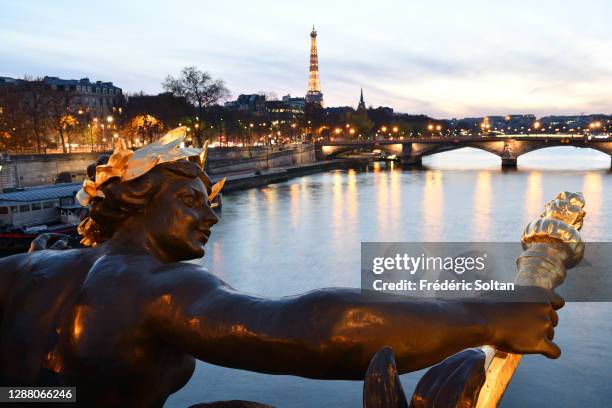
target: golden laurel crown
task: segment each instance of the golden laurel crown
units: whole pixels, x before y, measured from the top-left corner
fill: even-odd
[[[206,141],[203,148],[181,147],[186,137],[187,128],[183,126],[172,130],[158,140],[136,151],[129,150],[123,138],[118,139],[113,153],[110,157],[107,164],[96,166],[96,172],[95,181],[86,179],[75,197],[81,205],[88,206],[92,198],[97,197],[104,198],[104,194],[99,188],[111,178],[119,178],[121,182],[135,179],[145,174],[159,164],[185,159],[197,156],[200,167],[204,169],[207,156],[208,141]],[[227,178],[221,180],[213,185],[208,198],[212,208],[217,205],[213,201],[219,193]]]

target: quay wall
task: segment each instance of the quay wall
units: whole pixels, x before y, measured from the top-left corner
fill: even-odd
[[[70,154],[22,155],[0,156],[0,190],[48,184],[52,184],[59,173],[68,172],[73,182],[80,182],[85,178],[87,166],[96,161],[100,153],[74,153]],[[209,148],[207,169],[212,175],[272,169],[271,168],[313,163],[315,159],[314,145],[304,144],[306,145],[274,146],[259,146],[248,148]]]

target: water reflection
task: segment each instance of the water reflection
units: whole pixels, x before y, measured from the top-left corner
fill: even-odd
[[[387,171],[381,171],[380,168],[374,173],[374,182],[377,187],[374,197],[375,196],[377,220],[376,224],[377,230],[377,239],[381,241],[386,241],[390,240],[389,235],[389,211],[390,194],[388,182],[389,174]]]
[[[599,220],[603,218],[605,214],[602,214],[603,198],[603,182],[604,176],[600,173],[591,172],[584,175],[583,193],[585,198],[588,197],[586,209],[587,211],[587,221],[590,225],[586,227],[591,231],[590,238],[593,241],[602,241],[605,233],[596,223],[594,226],[592,220]]]
[[[300,184],[290,184],[290,211],[289,211],[291,218],[291,224],[294,229],[298,228],[301,212],[301,203]]]
[[[390,177],[390,192],[391,190],[389,208],[389,223],[391,227],[391,240],[395,240],[399,237],[403,224],[403,220],[406,214],[403,214],[402,199],[403,194],[402,193],[401,172],[395,169],[391,166],[389,171]]]
[[[346,204],[346,221],[347,225],[350,229],[350,233],[354,234],[356,232],[355,229],[357,225],[358,219],[358,200],[357,173],[355,169],[349,169],[346,176],[347,180],[347,188],[346,193],[347,197]]]
[[[476,190],[475,188],[473,197],[474,207],[473,235],[473,239],[476,241],[485,241],[489,240],[490,234],[491,215],[492,209],[492,176],[490,171],[482,170],[477,173]]]
[[[524,195],[525,199],[524,204],[525,212],[524,210],[523,222],[525,223],[538,217],[542,211],[542,204],[543,200],[542,195],[542,174],[537,171],[531,171],[527,177],[527,187]]]
[[[333,197],[332,204],[332,231],[331,231],[334,237],[334,244],[342,246],[342,226],[344,222],[344,216],[345,212],[344,203],[345,202],[343,189],[344,175],[339,171],[335,171],[333,174],[332,197]]]
[[[423,241],[438,241],[443,240],[442,233],[444,222],[444,196],[442,180],[442,172],[439,170],[428,170],[425,174],[424,184],[422,187],[422,194],[423,200],[422,204],[423,226]]]

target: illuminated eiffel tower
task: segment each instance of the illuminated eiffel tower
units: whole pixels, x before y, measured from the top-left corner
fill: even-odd
[[[318,64],[317,43],[317,33],[313,25],[312,33],[310,34],[311,40],[310,61],[309,74],[308,90],[305,98],[307,103],[314,103],[323,105],[323,95],[320,89],[320,84]]]

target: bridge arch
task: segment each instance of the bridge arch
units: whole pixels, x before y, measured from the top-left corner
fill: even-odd
[[[336,157],[341,154],[353,151],[362,151],[367,150],[371,151],[377,149],[379,149],[390,155],[394,155],[401,156],[403,151],[403,147],[401,143],[393,144],[381,144],[374,141],[371,143],[366,143],[358,145],[321,145],[321,153],[322,158],[330,159]]]
[[[476,144],[473,145],[468,143],[454,143],[443,146],[425,152],[420,156],[424,157],[442,153],[454,151],[469,148],[486,152],[499,157],[503,154],[503,148],[500,150],[489,147]]]
[[[575,145],[548,145],[533,149],[520,155],[519,157],[521,165],[528,166],[559,168],[577,168],[600,169],[611,165],[612,157],[608,151],[604,148],[585,145],[573,146]],[[557,150],[552,154],[547,154],[542,152],[548,150]],[[578,148],[582,153],[574,154]]]

